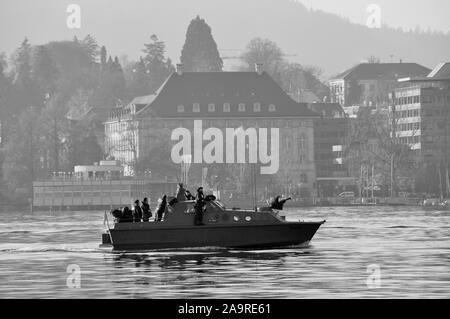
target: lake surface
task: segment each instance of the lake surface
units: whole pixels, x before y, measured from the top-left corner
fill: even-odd
[[[288,209],[287,220],[328,220],[317,232],[309,247],[270,250],[200,249],[161,251],[151,251],[144,253],[114,253],[98,249],[103,228],[103,211],[46,213],[0,213],[0,298],[446,298],[450,297],[450,212],[425,210],[418,208],[360,207],[338,208]]]

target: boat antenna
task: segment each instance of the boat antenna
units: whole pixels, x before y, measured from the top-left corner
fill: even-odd
[[[252,167],[252,182],[253,186],[252,190],[253,194],[253,201],[255,213],[257,210],[256,192],[256,178],[255,165],[253,162]]]

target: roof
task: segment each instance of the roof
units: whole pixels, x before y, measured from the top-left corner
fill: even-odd
[[[428,75],[424,76],[410,77],[412,76],[399,79],[399,82],[423,82],[444,81],[450,81],[450,62],[445,62],[438,64]]]
[[[450,62],[444,62],[446,63],[441,63],[436,66],[428,75],[427,78],[432,78],[436,79],[445,78],[450,78]]]
[[[156,96],[156,94],[153,94],[149,95],[136,97],[127,105],[123,109],[133,110],[133,113],[137,113],[139,112],[148,106],[155,100]]]
[[[319,117],[316,113],[307,108],[307,103],[298,103],[288,96],[274,80],[265,72],[261,74],[254,72],[184,72],[181,74],[173,73],[158,91],[153,101],[141,113],[142,117],[148,114],[161,117],[215,118],[220,117],[228,118],[237,116],[255,118],[262,117],[284,117],[288,116],[303,117]],[[260,103],[260,112],[254,112],[254,103]],[[224,112],[223,104],[230,104],[230,112]],[[199,104],[200,112],[193,112],[193,104]],[[239,104],[245,104],[245,111],[239,111]],[[184,112],[179,112],[178,106],[183,105]],[[271,105],[275,105],[275,111],[268,111]],[[214,111],[210,111],[209,104],[214,104]]]
[[[154,100],[156,96],[154,95],[149,95],[145,96],[136,97],[129,103],[131,104],[142,105],[146,105],[150,104]]]
[[[332,80],[344,79],[345,80],[354,79],[361,80],[384,79],[396,79],[404,77],[409,77],[426,76],[431,70],[423,66],[416,63],[361,63],[332,78]]]
[[[90,106],[86,103],[78,107],[74,107],[69,110],[66,115],[67,119],[75,121],[80,121],[89,118],[94,119],[92,120],[103,122],[107,119],[111,109],[110,107],[96,107]]]

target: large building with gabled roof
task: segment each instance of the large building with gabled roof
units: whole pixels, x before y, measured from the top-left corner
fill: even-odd
[[[223,132],[225,137],[227,129],[278,129],[279,133],[279,168],[275,174],[255,176],[259,185],[264,188],[264,192],[277,192],[310,196],[314,191],[316,176],[314,157],[313,120],[320,115],[308,108],[307,103],[298,103],[288,96],[274,80],[265,72],[259,69],[254,72],[183,72],[179,65],[177,71],[171,74],[158,91],[153,95],[137,98],[125,107],[113,109],[105,125],[105,138],[106,151],[109,155],[127,165],[130,174],[137,172],[140,167],[148,165],[153,167],[152,174],[167,175],[171,174],[183,180],[182,167],[171,160],[171,152],[176,142],[171,139],[173,131],[178,128],[185,128],[194,135],[194,122],[201,120],[203,132],[209,128],[217,128]],[[257,169],[263,164],[249,165],[250,154],[246,154],[248,161],[244,163],[189,163],[189,184],[207,183],[210,187],[232,188],[241,193],[247,192],[250,181],[249,171]],[[268,147],[272,142],[272,134],[267,141]],[[247,145],[248,152],[255,145]],[[202,147],[208,143],[203,140]]]
[[[366,106],[380,106],[385,107],[388,103],[388,96],[391,91],[400,86],[397,79],[408,77],[419,77],[428,75],[431,70],[417,63],[361,63],[333,77],[329,82],[331,97],[331,102],[339,103],[344,107],[348,107],[357,105]]]

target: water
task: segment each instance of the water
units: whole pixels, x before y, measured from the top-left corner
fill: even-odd
[[[0,214],[0,298],[7,298],[351,298],[355,297],[376,298],[448,298],[450,294],[450,212],[426,211],[419,208],[399,208],[372,207],[368,208],[324,208],[287,210],[287,220],[318,220],[327,219],[327,223],[320,228],[309,247],[269,250],[190,249],[170,251],[150,251],[146,253],[112,253],[98,248],[103,228],[103,212],[34,213]],[[80,288],[68,288],[68,266],[81,269]],[[377,275],[367,270],[379,269],[380,281],[368,280],[368,276]],[[69,276],[69,286],[76,287],[78,282]]]

